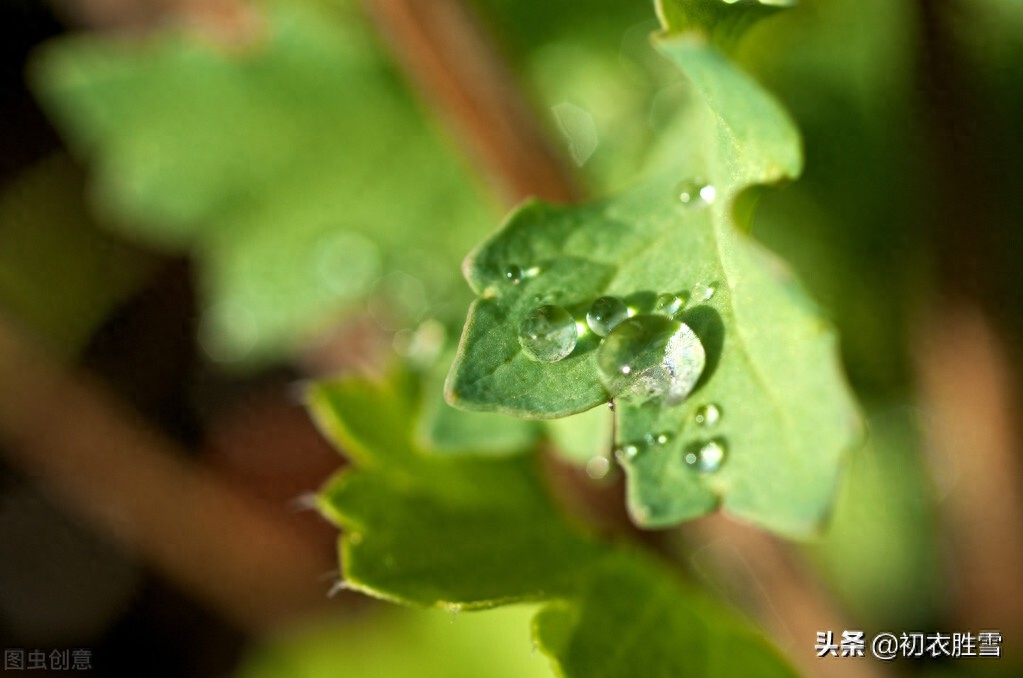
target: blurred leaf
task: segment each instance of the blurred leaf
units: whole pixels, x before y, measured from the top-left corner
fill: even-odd
[[[450,614],[435,610],[388,609],[375,611],[373,615],[296,629],[286,636],[261,645],[251,652],[234,675],[238,678],[336,678],[340,676],[372,676],[376,678],[408,678],[411,674],[421,678],[527,678],[553,675],[547,661],[533,653],[524,631],[535,610],[525,606],[510,606],[505,608],[452,618]]]
[[[554,446],[555,451],[567,459],[572,460],[579,464],[584,464],[597,456],[607,456],[613,447],[613,414],[609,408],[597,407],[574,415],[542,422],[550,439]]]
[[[649,563],[625,554],[618,554],[593,567],[578,604],[553,603],[541,609],[534,621],[534,634],[541,649],[554,657],[562,675],[587,677],[652,676],[788,677],[797,675],[759,634],[739,624],[722,609],[696,596],[687,596],[684,605],[679,599],[680,590],[670,572],[654,572]]]
[[[456,279],[457,261],[491,217],[465,167],[448,152],[384,60],[352,2],[272,3],[266,8],[265,31],[243,46],[221,46],[202,34],[174,31],[139,39],[83,36],[55,42],[41,52],[35,66],[36,88],[61,129],[94,166],[97,201],[124,229],[167,247],[187,249],[200,259],[208,304],[205,345],[224,360],[260,360],[287,349],[372,296],[371,314],[389,330],[410,326],[427,313],[453,318],[461,310]]]
[[[155,268],[156,262],[141,251],[101,231],[87,215],[80,173],[66,157],[52,156],[28,169],[0,194],[0,305],[33,330],[56,351],[70,355],[80,350],[107,315],[141,286]]]
[[[798,137],[788,117],[765,92],[704,42],[686,36],[661,38],[659,48],[688,75],[710,106],[689,106],[652,166],[672,172],[620,197],[585,207],[565,208],[532,203],[516,212],[502,230],[473,253],[465,266],[470,285],[481,298],[474,303],[448,383],[449,400],[465,409],[499,411],[526,417],[560,417],[587,409],[609,399],[608,386],[596,361],[601,338],[584,331],[571,354],[556,363],[534,360],[521,349],[518,326],[540,303],[564,307],[582,329],[587,308],[598,296],[613,295],[629,301],[633,310],[650,319],[655,295],[676,294],[692,301],[677,317],[697,333],[707,354],[707,365],[692,397],[675,406],[666,399],[644,404],[619,403],[619,442],[642,451],[634,457],[624,457],[632,516],[643,526],[665,526],[711,511],[721,504],[734,515],[786,534],[803,535],[817,528],[827,512],[843,452],[857,439],[859,419],[837,363],[834,335],[783,265],[735,228],[748,222],[750,201],[740,193],[751,186],[792,177],[802,168]],[[714,473],[699,473],[692,465],[694,450],[714,440],[726,450],[724,464]],[[710,403],[725,413],[720,424],[709,430],[693,423],[697,409]],[[644,438],[664,434],[670,440],[643,454]]]
[[[723,51],[730,51],[753,25],[782,9],[796,4],[794,0],[656,0],[655,3],[660,20],[667,34],[689,34],[697,39],[709,38]]]
[[[321,494],[321,510],[345,530],[340,546],[343,577],[351,587],[386,599],[423,605],[439,605],[455,610],[490,607],[524,600],[553,600],[535,619],[534,636],[566,676],[622,675],[621,667],[635,667],[635,675],[684,675],[703,676],[793,675],[778,655],[760,636],[702,597],[673,580],[673,575],[646,557],[594,541],[562,515],[549,498],[531,456],[483,459],[428,456],[410,441],[414,419],[416,383],[394,381],[384,386],[349,380],[314,386],[309,403],[321,429],[351,455],[356,467],[331,480]]]
[[[810,545],[808,549],[847,608],[876,629],[928,627],[941,613],[943,581],[942,556],[932,492],[921,456],[921,441],[915,414],[907,408],[900,410],[878,410],[870,417],[868,444],[852,453],[828,528],[820,542]]]

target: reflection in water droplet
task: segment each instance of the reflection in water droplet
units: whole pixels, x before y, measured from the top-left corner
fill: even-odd
[[[598,480],[605,478],[608,474],[610,469],[610,464],[608,459],[603,456],[593,456],[586,464],[585,469],[587,474],[591,479]]]
[[[653,311],[656,314],[672,318],[683,308],[685,302],[679,295],[671,294],[661,294],[656,298]]]
[[[711,185],[699,179],[692,179],[681,182],[677,188],[677,195],[680,202],[685,206],[694,208],[703,207],[713,202],[716,196],[716,189]]]
[[[623,300],[612,296],[604,296],[594,301],[586,317],[587,324],[592,331],[602,337],[607,336],[613,328],[629,317],[628,308]]]
[[[567,310],[558,306],[546,305],[534,309],[522,320],[519,330],[519,342],[525,353],[533,359],[542,362],[557,362],[569,355],[575,348],[578,338],[578,331],[575,320]]]
[[[684,400],[695,386],[706,364],[706,354],[700,339],[686,324],[657,315],[639,315],[622,322],[607,336],[598,349],[596,358],[605,386],[612,396],[642,401],[653,398],[664,398],[667,404],[676,404]]]
[[[638,446],[633,444],[626,444],[616,448],[615,453],[616,458],[620,461],[631,460],[638,456],[640,450]]]
[[[695,423],[704,427],[711,427],[717,424],[721,416],[721,410],[717,405],[710,403],[702,406],[697,409],[694,416]]]
[[[712,283],[708,284],[702,283],[698,283],[693,287],[692,294],[693,301],[702,302],[708,301],[715,295],[718,286],[717,283]]]
[[[526,279],[536,276],[540,271],[540,266],[534,266],[526,268],[516,264],[511,264],[506,267],[504,277],[513,284],[517,285]]]
[[[711,473],[716,471],[721,467],[726,455],[726,448],[724,442],[720,440],[713,440],[694,444],[689,447],[685,455],[685,463],[701,473]]]

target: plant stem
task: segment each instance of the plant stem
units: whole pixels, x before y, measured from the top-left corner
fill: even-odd
[[[515,204],[529,195],[556,202],[576,202],[582,197],[573,174],[554,152],[526,102],[514,84],[514,79],[465,5],[457,0],[364,0],[365,5],[409,78],[444,121],[450,133],[485,174],[490,184],[506,204]]]
[[[282,512],[274,513],[249,498],[235,492],[211,473],[188,461],[184,452],[142,423],[88,374],[56,364],[0,316],[0,426],[1,452],[53,494],[130,549],[138,551],[155,568],[245,630],[260,631],[327,605],[322,575],[334,567],[334,562],[298,534]]]

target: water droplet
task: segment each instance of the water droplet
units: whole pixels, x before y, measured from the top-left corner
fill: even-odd
[[[578,339],[578,331],[575,320],[567,310],[558,306],[544,305],[533,310],[522,320],[519,330],[519,342],[525,353],[533,359],[542,362],[557,362],[569,355],[575,347]]]
[[[510,282],[516,285],[520,284],[523,280],[536,276],[540,271],[540,266],[534,266],[526,268],[516,264],[511,264],[506,267],[504,277]]]
[[[649,433],[644,436],[644,441],[649,445],[662,445],[666,444],[671,440],[672,436],[670,433],[661,433],[657,434]]]
[[[625,444],[627,445],[622,445],[616,448],[615,453],[616,458],[620,461],[624,461],[633,459],[638,456],[640,450],[638,446],[634,444]]]
[[[681,182],[677,189],[677,195],[679,200],[682,204],[693,208],[705,206],[713,202],[716,196],[716,189],[711,185],[699,179],[692,179]]]
[[[672,318],[683,308],[685,302],[679,295],[671,294],[661,294],[656,298],[653,311],[656,314]]]
[[[717,283],[712,283],[708,284],[702,283],[698,283],[693,287],[692,296],[693,300],[699,302],[709,301],[715,294],[718,287]]]
[[[597,363],[606,388],[614,398],[623,397],[641,401],[653,398],[664,398],[668,404],[676,404],[684,400],[695,386],[706,364],[706,354],[700,339],[686,324],[659,315],[638,315],[622,322],[608,335],[597,350]]]
[[[717,424],[721,416],[721,409],[716,405],[711,403],[703,405],[696,410],[694,417],[696,424],[705,427],[711,427]]]
[[[594,301],[586,317],[587,324],[592,331],[602,337],[607,336],[616,326],[629,317],[629,310],[624,301],[616,297],[610,296],[604,296]]]
[[[720,440],[713,440],[694,444],[689,447],[685,455],[685,463],[701,473],[711,473],[716,471],[721,467],[726,455],[726,448],[724,442]]]
[[[605,478],[608,474],[610,469],[610,461],[604,456],[593,456],[586,464],[585,469],[587,474],[591,479],[598,480]]]

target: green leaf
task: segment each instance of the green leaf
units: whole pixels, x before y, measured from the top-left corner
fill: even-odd
[[[534,620],[534,634],[540,647],[553,657],[562,675],[591,677],[640,676],[792,676],[797,675],[758,633],[738,622],[718,606],[678,586],[669,572],[658,572],[647,561],[620,552],[602,562],[590,572],[578,603],[553,603],[542,609]],[[685,595],[685,604],[680,606],[679,595]]]
[[[87,214],[81,173],[65,156],[55,155],[33,165],[7,186],[0,196],[0,305],[36,333],[57,352],[67,355],[79,351],[110,312],[145,284],[157,266],[156,260],[140,250],[102,231]]]
[[[556,207],[533,202],[515,212],[501,231],[472,253],[464,266],[469,284],[481,298],[473,304],[447,385],[449,401],[464,409],[500,411],[526,417],[559,417],[583,411],[610,399],[595,358],[602,338],[585,330],[585,314],[593,300],[609,294],[628,301],[633,313],[651,314],[658,294],[679,294],[690,301],[677,317],[699,335],[708,361],[694,392],[685,402],[618,403],[618,443],[645,448],[644,438],[665,434],[669,442],[622,461],[628,476],[629,508],[640,526],[667,526],[721,507],[739,517],[788,535],[805,535],[819,527],[828,510],[843,454],[858,437],[860,421],[837,360],[834,333],[782,263],[740,231],[751,216],[748,188],[797,176],[802,164],[798,134],[787,115],[774,100],[713,47],[684,33],[659,38],[658,48],[684,71],[703,98],[681,112],[676,132],[653,163],[657,177],[618,197],[582,207]],[[541,303],[564,307],[574,316],[581,333],[572,354],[557,362],[538,362],[523,352],[518,337],[521,320]],[[727,450],[719,471],[699,473],[686,458],[712,439]],[[715,404],[724,415],[713,429],[705,429],[694,422],[697,408]],[[694,188],[713,187],[701,201]],[[678,199],[684,189],[689,202]]]
[[[718,47],[730,51],[752,25],[784,8],[793,6],[796,0],[656,0],[655,6],[662,25],[667,34],[685,34],[696,39],[711,39]]]
[[[393,388],[352,381],[314,385],[309,402],[320,425],[360,464],[362,471],[338,475],[323,491],[324,510],[346,530],[341,549],[346,581],[353,587],[420,604],[442,604],[459,607],[487,607],[506,600],[529,600],[561,595],[570,589],[576,572],[597,554],[596,546],[561,518],[539,479],[532,456],[492,459],[428,455],[410,439],[416,416],[413,399]]]
[[[74,149],[90,162],[97,205],[123,230],[161,246],[190,252],[198,258],[207,303],[203,345],[224,361],[260,361],[290,350],[345,313],[365,308],[390,329],[410,327],[427,312],[449,319],[463,312],[456,266],[492,214],[466,167],[446,147],[387,62],[355,2],[268,2],[261,32],[244,45],[217,45],[208,35],[177,29],[137,38],[80,36],[56,41],[39,52],[33,72],[40,98]]]
[[[714,676],[793,675],[776,651],[760,636],[713,603],[673,579],[674,575],[644,555],[594,540],[554,506],[539,475],[536,457],[482,458],[431,456],[412,442],[417,384],[397,380],[385,385],[347,380],[313,386],[308,400],[321,429],[351,456],[356,466],[328,482],[320,496],[321,511],[345,530],[341,543],[342,576],[351,587],[382,598],[421,605],[440,605],[454,610],[483,608],[520,601],[551,601],[534,620],[534,635],[540,647],[552,656],[560,675],[594,677],[629,674]]]
[[[248,652],[234,676],[238,678],[332,678],[369,675],[375,678],[480,678],[539,678],[553,675],[545,659],[531,651],[529,639],[524,632],[534,611],[532,606],[510,606],[505,608],[458,616],[456,620],[442,610],[419,610],[390,607],[368,611],[362,610],[346,619],[324,619],[273,637]]]
[[[472,412],[456,409],[446,402],[443,395],[443,384],[447,369],[453,358],[453,350],[432,366],[423,381],[423,406],[417,429],[418,439],[423,448],[439,454],[484,454],[489,455],[516,454],[532,448],[542,432],[538,423],[495,413],[483,412]]]

